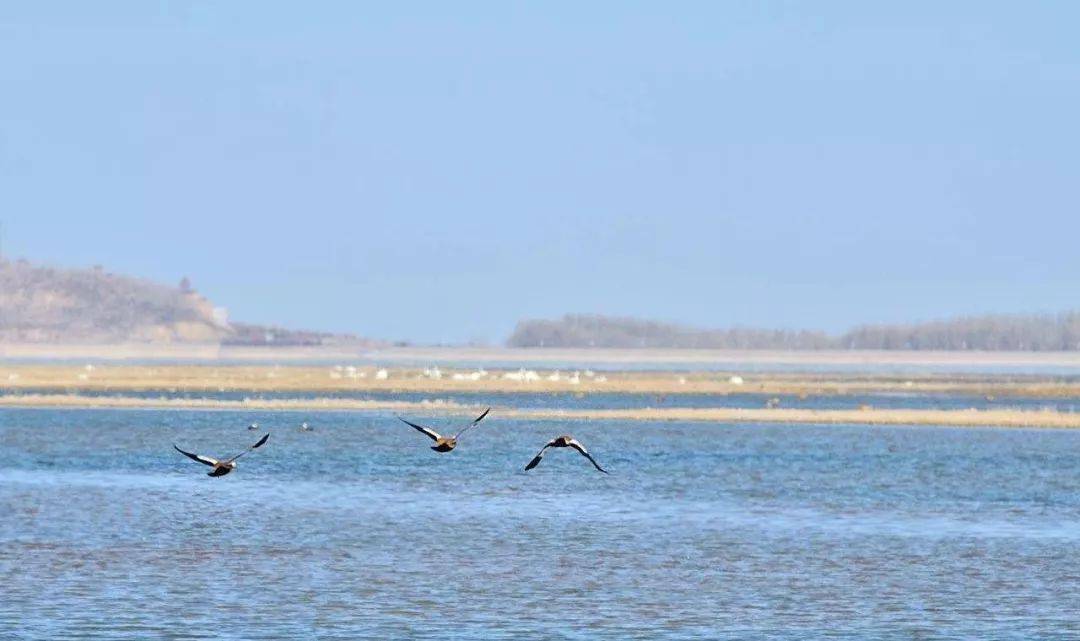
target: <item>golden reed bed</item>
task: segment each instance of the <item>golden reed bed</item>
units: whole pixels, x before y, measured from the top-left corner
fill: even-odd
[[[214,365],[110,365],[96,366],[0,364],[0,406],[296,410],[354,410],[466,414],[477,411],[475,407],[442,401],[430,402],[322,398],[318,395],[337,392],[490,393],[572,393],[581,396],[598,393],[653,395],[658,406],[665,396],[691,393],[711,395],[751,394],[748,408],[692,408],[650,407],[578,410],[498,409],[501,416],[537,420],[669,420],[715,422],[835,423],[1024,427],[1080,427],[1080,414],[1047,410],[1019,410],[1006,407],[983,410],[836,409],[820,410],[761,406],[773,395],[815,396],[880,393],[920,395],[943,394],[982,396],[1007,406],[1009,397],[1080,398],[1080,383],[1044,377],[843,374],[623,371],[592,372],[543,369],[495,369],[487,371],[459,368],[434,369],[332,366]],[[222,400],[174,398],[173,393],[293,392],[314,398]],[[136,391],[161,393],[161,398],[138,398],[129,394]]]
[[[522,409],[496,407],[497,415],[506,418],[550,421],[567,420],[631,420],[745,423],[920,425],[932,425],[966,427],[1019,427],[1080,428],[1080,414],[1044,410],[1034,411],[1012,410],[919,410],[897,409],[816,410],[772,408],[651,408],[564,410]],[[71,408],[129,408],[195,410],[356,411],[422,412],[426,414],[473,415],[480,407],[444,401],[422,402],[319,398],[309,399],[252,399],[236,400],[157,398],[141,398],[125,396],[90,396],[71,394],[23,394],[0,396],[0,407]]]
[[[441,369],[437,379],[433,371],[413,368],[386,368],[382,379],[376,367],[361,367],[237,365],[233,366],[195,365],[142,366],[126,365],[82,366],[60,365],[0,365],[0,390],[71,391],[85,390],[104,391],[222,392],[227,391],[381,392],[576,393],[695,394],[832,395],[880,393],[975,395],[979,396],[1080,397],[1080,382],[1026,376],[822,374],[780,373],[617,371],[592,373],[545,369],[501,369],[484,372],[470,369]],[[533,376],[536,380],[521,380],[521,376]]]

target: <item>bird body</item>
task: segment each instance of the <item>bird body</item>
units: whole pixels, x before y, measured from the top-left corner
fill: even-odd
[[[430,448],[440,453],[452,451],[457,446],[457,439],[453,437],[440,437],[436,439],[435,444]]]
[[[548,448],[562,448],[569,447],[574,449],[584,456],[600,471],[606,474],[609,473],[597,463],[581,443],[569,435],[562,435],[550,440],[525,467],[526,471],[534,468],[540,463],[545,453]]]
[[[218,477],[226,475],[230,473],[235,469],[237,465],[236,461],[245,454],[258,448],[265,444],[269,436],[268,432],[255,444],[242,452],[229,459],[221,460],[185,451],[174,444],[174,449],[193,460],[213,468],[207,475],[213,477]]]
[[[236,462],[231,462],[229,463],[219,463],[215,465],[213,469],[209,472],[207,474],[212,477],[218,477],[226,475],[236,469]]]
[[[403,422],[426,435],[434,441],[431,449],[440,453],[450,452],[456,447],[459,437],[466,431],[475,426],[485,418],[490,411],[488,407],[484,412],[453,436],[443,436],[432,429],[423,425],[417,424],[400,417],[396,417]]]

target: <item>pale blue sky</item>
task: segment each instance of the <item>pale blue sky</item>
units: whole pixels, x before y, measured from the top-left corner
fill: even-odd
[[[237,319],[425,341],[502,340],[518,318],[598,311],[718,326],[740,324],[839,330],[859,322],[919,320],[964,313],[1060,310],[1078,307],[1080,212],[1080,4],[952,2],[413,3],[154,3],[29,2],[0,4],[0,211],[8,254],[61,265],[103,264],[112,270],[173,282],[184,275]]]

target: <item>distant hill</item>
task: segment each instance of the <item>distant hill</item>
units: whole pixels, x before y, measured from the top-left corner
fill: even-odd
[[[827,349],[1031,351],[1080,351],[1080,311],[1054,315],[989,315],[910,324],[859,326],[839,336],[831,336],[819,331],[768,330],[741,328],[709,330],[630,318],[619,318],[594,315],[568,315],[556,320],[525,320],[520,322],[506,344],[515,347],[557,347],[764,349],[800,350]]]
[[[100,267],[73,269],[34,265],[24,260],[0,260],[0,342],[27,343],[109,344],[131,342],[156,343],[222,343],[234,345],[316,345],[360,341],[357,337],[291,330],[247,324],[230,324],[225,311],[191,289],[187,279],[174,286],[108,272]]]
[[[21,260],[0,262],[0,340],[12,342],[112,343],[125,341],[148,342],[218,342],[230,332],[227,322],[216,317],[211,303],[195,293],[149,281],[106,272],[99,267],[87,269],[67,269],[39,266]]]

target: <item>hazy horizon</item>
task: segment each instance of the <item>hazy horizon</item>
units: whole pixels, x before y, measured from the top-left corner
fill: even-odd
[[[614,4],[519,6],[477,3],[366,7],[331,2],[317,12],[255,5],[153,7],[135,2],[68,6],[62,14],[45,5],[0,6],[0,73],[7,90],[0,108],[0,200],[4,256],[61,266],[103,265],[111,271],[173,284],[183,276],[237,320],[423,342],[502,341],[522,317],[554,318],[572,312],[638,317],[707,328],[737,326],[819,329],[834,334],[862,323],[909,322],[980,313],[1040,313],[1074,309],[1080,256],[1071,245],[1080,228],[1074,209],[1080,58],[1070,27],[1080,10],[1065,3],[1033,6],[917,3],[886,7],[856,4],[685,4],[678,7]]]

